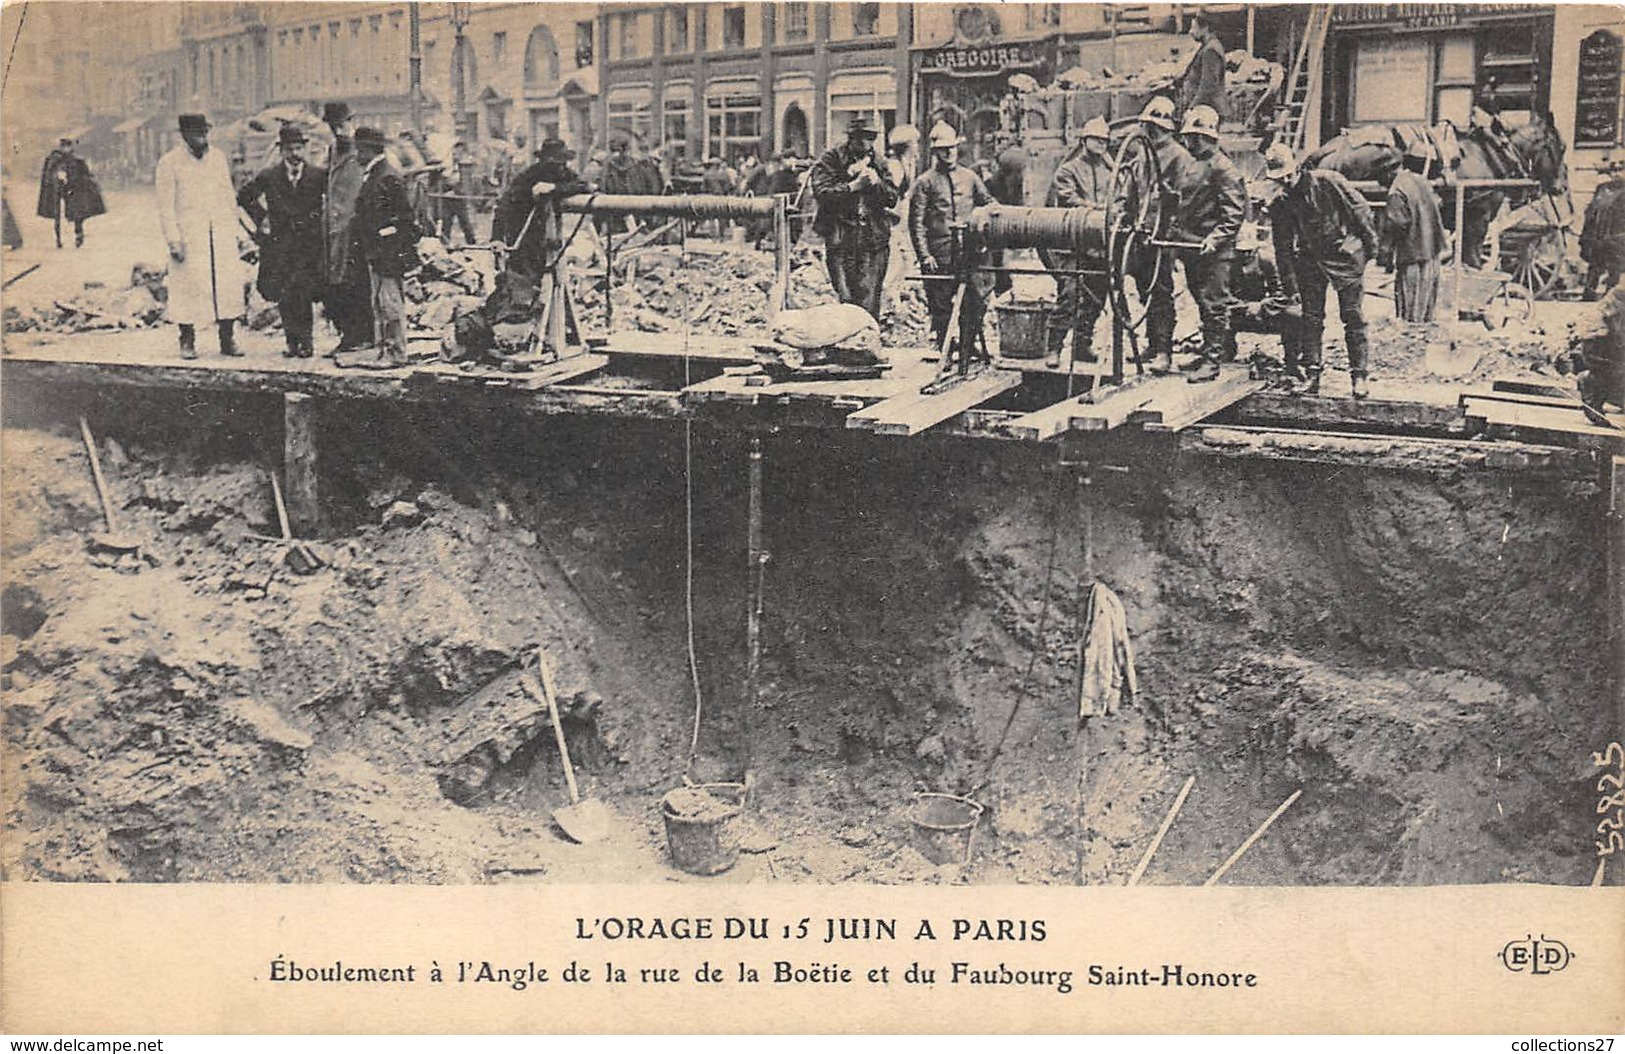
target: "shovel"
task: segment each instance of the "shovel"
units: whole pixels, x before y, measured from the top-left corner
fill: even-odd
[[[79,420],[83,440],[89,459],[106,529],[91,536],[90,543],[93,549],[118,553],[139,553],[141,546],[138,540],[117,530],[103,475],[95,442],[86,420],[82,415]]]
[[[552,674],[544,653],[538,651],[538,664],[541,686],[527,673],[521,674],[521,681],[527,691],[546,706],[555,736],[571,801],[570,805],[559,808],[552,813],[553,820],[570,840],[579,844],[589,844],[607,837],[610,819],[607,809],[601,802],[581,800],[556,703]]]
[[[308,544],[296,541],[292,538],[290,525],[279,481],[276,472],[271,472],[271,479],[282,542],[287,546],[284,556],[284,561],[291,570],[300,575],[310,575],[326,564],[324,559]]]

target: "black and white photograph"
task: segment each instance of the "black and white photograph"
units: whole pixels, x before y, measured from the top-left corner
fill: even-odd
[[[601,3],[34,1],[3,4],[3,616],[0,877],[32,883],[679,887],[1250,887],[1615,886],[1624,881],[1625,489],[1625,8],[1566,4]]]

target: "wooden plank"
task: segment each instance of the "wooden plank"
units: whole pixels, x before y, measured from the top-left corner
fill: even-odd
[[[1463,412],[1467,418],[1484,421],[1486,425],[1548,433],[1563,434],[1592,439],[1625,443],[1625,431],[1616,428],[1599,426],[1591,421],[1580,407],[1567,408],[1485,399],[1470,398],[1464,402]]]
[[[1379,398],[1362,400],[1327,395],[1309,396],[1264,390],[1248,396],[1224,412],[1226,423],[1355,431],[1375,429],[1446,437],[1466,433],[1466,422],[1454,397],[1447,404]]]
[[[1159,376],[1143,375],[1118,386],[1108,386],[1077,401],[1069,420],[1070,429],[1088,431],[1106,431],[1125,425],[1133,414],[1152,405],[1157,395],[1164,389],[1183,388],[1186,383],[1182,375]]]
[[[487,388],[504,388],[521,391],[531,391],[595,374],[609,364],[608,355],[584,353],[575,355],[522,372],[505,372],[494,369],[466,370],[454,363],[437,362],[413,367],[410,380]]]
[[[1249,376],[1248,367],[1241,365],[1222,366],[1221,376],[1214,381],[1196,384],[1186,381],[1183,392],[1162,388],[1156,395],[1152,405],[1131,415],[1130,423],[1140,422],[1148,432],[1175,432],[1213,415],[1264,387],[1266,382]]]
[[[748,338],[677,332],[665,333],[622,332],[591,341],[591,349],[596,352],[617,356],[653,358],[676,361],[689,359],[728,364],[750,363],[755,361],[753,341]]]
[[[1059,435],[1071,428],[1072,417],[1080,408],[1086,405],[1084,396],[1073,396],[1035,411],[1021,415],[1007,422],[1003,427],[1012,438],[1031,441],[1043,441]]]
[[[916,391],[899,395],[853,413],[846,418],[847,427],[891,435],[915,435],[975,407],[992,398],[1022,384],[1022,375],[1015,371],[989,369],[949,386],[946,390],[928,395]]]

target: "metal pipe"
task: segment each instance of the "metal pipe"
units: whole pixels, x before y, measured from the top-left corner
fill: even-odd
[[[782,205],[776,198],[693,194],[667,195],[581,194],[566,198],[561,205],[563,212],[575,214],[609,215],[641,214],[696,219],[769,219]]]
[[[769,307],[774,314],[786,308],[790,276],[789,213],[789,195],[774,195],[776,207],[773,218],[775,253],[775,272],[774,301]]]
[[[409,4],[409,22],[410,42],[409,65],[410,118],[414,133],[421,137],[423,133],[421,26],[419,4],[416,0]]]
[[[749,772],[753,761],[753,747],[751,733],[753,714],[759,703],[761,618],[763,610],[763,591],[765,566],[767,555],[763,548],[763,497],[762,492],[763,450],[760,436],[752,436],[749,457],[749,498],[747,543],[749,570],[749,592],[747,618],[747,655],[746,690],[741,722],[741,737],[746,753],[744,769]]]

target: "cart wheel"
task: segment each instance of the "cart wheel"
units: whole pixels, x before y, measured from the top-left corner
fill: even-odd
[[[1559,284],[1560,270],[1556,261],[1546,258],[1542,252],[1543,243],[1531,243],[1513,267],[1509,269],[1516,282],[1535,299],[1544,299],[1554,292]]]
[[[1514,282],[1506,282],[1482,307],[1482,318],[1487,328],[1493,331],[1501,329],[1513,321],[1526,321],[1533,316],[1534,298],[1524,285]]]
[[[1161,235],[1164,224],[1162,204],[1160,167],[1148,139],[1136,129],[1120,145],[1115,158],[1106,215],[1107,247],[1111,310],[1126,331],[1134,361],[1140,362],[1140,331],[1148,310],[1148,303],[1141,298],[1137,311],[1128,294],[1128,281],[1136,264],[1140,262],[1152,238]],[[1148,288],[1162,278],[1163,253],[1154,253]]]

